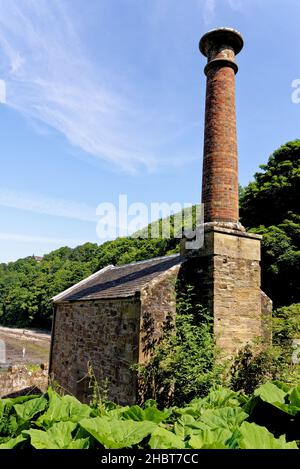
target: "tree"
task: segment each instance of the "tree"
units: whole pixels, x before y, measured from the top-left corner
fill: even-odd
[[[300,274],[300,217],[293,214],[292,219],[285,220],[277,226],[273,225],[269,227],[261,226],[250,231],[263,234],[262,245],[262,284],[263,290],[272,298],[275,308],[294,303],[300,303],[300,286],[299,282]]]
[[[260,166],[263,171],[255,174],[255,180],[246,187],[241,197],[240,206],[241,220],[244,226],[257,233],[263,235],[262,246],[262,289],[272,298],[275,308],[300,302],[300,287],[299,283],[300,273],[300,211],[299,206],[300,184],[300,140],[295,140],[282,146],[271,155],[266,165]]]
[[[300,185],[300,140],[296,140],[283,145],[270,156],[267,164],[259,166],[263,171],[255,174],[254,178],[254,182],[250,182],[242,194],[240,214],[242,222],[246,228],[256,227],[262,225],[266,226],[277,225],[290,217],[292,213],[300,215],[299,205]]]

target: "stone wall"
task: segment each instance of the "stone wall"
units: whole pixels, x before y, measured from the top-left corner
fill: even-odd
[[[141,316],[140,335],[139,358],[139,363],[145,363],[150,357],[154,346],[162,335],[163,329],[167,321],[174,319],[176,312],[176,282],[180,268],[180,264],[171,268],[153,280],[141,290]]]
[[[216,343],[222,355],[230,357],[247,344],[261,338],[270,343],[270,338],[265,327],[266,316],[271,316],[271,308],[262,307],[262,299],[260,287],[260,237],[257,235],[210,225],[205,232],[204,246],[197,252],[191,253],[188,261],[184,267],[183,275],[186,282],[196,287],[198,301],[208,308],[214,318],[214,333]]]
[[[100,300],[59,303],[56,307],[53,329],[50,369],[51,376],[65,391],[73,394],[83,401],[88,401],[92,390],[88,388],[89,382],[87,375],[88,363],[92,366],[95,377],[102,384],[107,378],[108,398],[113,401],[122,404],[134,403],[136,399],[136,379],[134,371],[129,368],[132,364],[137,362],[138,356],[138,342],[140,319],[140,302],[138,297],[111,300]]]
[[[222,352],[231,354],[236,352],[247,344],[263,336],[263,331],[261,305],[260,276],[260,240],[246,237],[234,236],[221,233],[215,233],[215,254],[213,259],[214,267],[214,331],[217,345]],[[221,245],[219,251],[217,245]]]
[[[161,336],[165,322],[170,318],[174,318],[176,310],[175,293],[176,281],[180,265],[171,268],[150,282],[143,288],[138,296],[123,299],[64,302],[56,304],[52,338],[52,346],[50,362],[50,375],[65,391],[73,394],[86,403],[90,398],[89,379],[87,375],[88,365],[90,363],[96,378],[100,384],[107,380],[108,399],[121,404],[135,404],[139,394],[136,372],[132,369],[132,365],[145,362],[149,358],[154,345]]]
[[[7,369],[0,369],[0,397],[4,397],[13,394],[22,394],[22,391],[33,393],[46,390],[48,385],[48,364],[44,364],[40,366],[12,365]]]

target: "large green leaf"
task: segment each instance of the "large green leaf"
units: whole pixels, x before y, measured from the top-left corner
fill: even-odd
[[[49,428],[53,423],[58,422],[63,422],[70,421],[75,423],[91,415],[92,409],[88,405],[80,403],[75,397],[68,395],[61,397],[49,387],[48,393],[49,397],[49,406],[46,412],[37,419],[36,424],[44,428]]]
[[[1,400],[4,405],[11,406],[18,404],[21,404],[28,401],[32,399],[36,399],[38,396],[35,394],[32,394],[28,395],[14,397],[1,399]]]
[[[30,437],[32,446],[37,449],[81,449],[88,448],[89,440],[88,438],[82,439],[77,440],[73,438],[72,433],[78,425],[72,422],[60,422],[52,425],[53,426],[46,431],[33,429],[29,430],[23,432],[23,435],[27,433]]]
[[[21,443],[26,440],[26,437],[22,435],[18,435],[17,437],[13,438],[11,438],[7,441],[1,444],[0,445],[0,449],[11,449],[15,448]]]
[[[156,424],[149,421],[138,422],[129,420],[120,421],[122,420],[112,420],[107,417],[95,417],[97,418],[84,419],[80,422],[80,426],[89,433],[107,449],[114,449],[129,448],[139,443],[147,436],[155,430]]]
[[[255,390],[254,394],[255,396],[259,396],[263,401],[271,404],[278,403],[284,404],[287,393],[277,386],[271,382],[267,382],[259,387],[259,388]]]
[[[0,399],[0,434],[2,434],[5,428],[10,430],[10,433],[16,433],[18,425],[16,418],[12,410],[15,405],[20,405],[31,400],[37,399],[37,395],[28,395],[26,396],[21,396],[13,398],[8,398]]]
[[[7,417],[6,408],[5,410],[6,405],[3,399],[0,399],[0,435],[2,434],[4,429],[7,425],[8,415]]]
[[[195,418],[188,414],[184,415],[183,415],[175,422],[174,427],[174,431],[176,435],[180,437],[183,441],[191,434],[199,432],[199,430],[203,430],[207,428],[207,426],[199,421],[196,421]]]
[[[212,390],[208,395],[208,396],[202,399],[202,406],[205,408],[210,408],[231,407],[238,407],[240,404],[239,398],[240,400],[239,394],[229,389],[219,386],[217,388]],[[192,403],[193,405],[193,400]]]
[[[181,409],[175,409],[175,413],[183,415],[191,415],[196,418],[200,417],[205,410],[206,409],[211,409],[223,407],[231,407],[235,408],[240,406],[241,396],[237,393],[226,388],[220,386],[211,391],[205,398],[196,398],[191,401],[188,406]]]
[[[152,433],[150,438],[149,445],[151,449],[181,449],[185,448],[185,444],[181,438],[177,435],[161,427],[157,427]]]
[[[279,388],[283,390],[284,392],[288,393],[290,390],[290,386],[287,384],[277,380],[273,381],[273,383],[274,384]]]
[[[228,446],[226,446],[226,442],[232,435],[231,431],[227,429],[217,429],[215,430],[205,430],[200,432],[196,435],[192,435],[189,441],[189,446],[194,449],[228,449]]]
[[[200,422],[205,425],[207,429],[213,430],[222,429],[227,429],[232,432],[240,426],[240,424],[249,416],[241,408],[235,407],[226,407],[218,409],[208,409],[201,415]]]
[[[17,415],[21,420],[26,421],[31,420],[37,413],[41,412],[46,408],[48,403],[46,399],[42,396],[34,399],[31,399],[21,404],[15,404],[13,407]]]
[[[254,393],[255,396],[260,398],[263,401],[270,404],[288,414],[295,416],[299,410],[298,405],[295,405],[286,403],[286,399],[288,398],[288,393],[283,390],[282,387],[278,387],[275,383],[267,382],[258,388]]]
[[[299,412],[300,410],[300,388],[299,386],[292,389],[289,395],[289,399],[291,404],[299,408]]]
[[[124,418],[136,421],[152,421],[158,423],[165,421],[170,415],[171,411],[161,411],[154,406],[150,406],[143,409],[136,405],[131,407],[122,414]]]
[[[291,442],[287,443],[283,435],[278,439],[264,427],[259,426],[254,423],[243,422],[239,430],[241,437],[239,441],[239,447],[242,449],[298,449],[296,442]]]

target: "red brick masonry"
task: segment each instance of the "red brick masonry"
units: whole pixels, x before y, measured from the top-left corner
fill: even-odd
[[[237,223],[239,219],[238,198],[238,164],[236,128],[235,93],[235,74],[238,68],[235,62],[235,56],[241,49],[243,45],[242,37],[235,31],[225,28],[208,32],[200,41],[200,49],[203,54],[208,57],[208,62],[205,68],[207,79],[203,168],[202,195],[202,203],[204,203],[204,222],[230,222]]]

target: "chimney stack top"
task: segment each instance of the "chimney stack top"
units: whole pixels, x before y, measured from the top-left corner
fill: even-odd
[[[238,31],[231,28],[221,27],[223,28],[218,28],[208,31],[201,39],[199,44],[199,48],[201,52],[204,56],[208,57],[210,51],[212,47],[215,48],[219,46],[230,46],[234,51],[236,55],[242,50],[244,43],[243,37]]]

